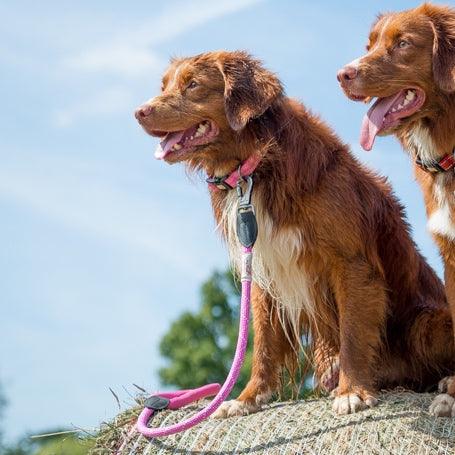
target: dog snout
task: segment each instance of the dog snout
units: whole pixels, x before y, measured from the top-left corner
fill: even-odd
[[[358,70],[357,67],[351,64],[349,64],[341,68],[337,73],[337,78],[340,83],[348,83],[356,78],[358,74]]]
[[[145,103],[138,107],[135,111],[135,116],[138,121],[144,120],[146,117],[150,116],[153,111],[153,106],[149,103]]]

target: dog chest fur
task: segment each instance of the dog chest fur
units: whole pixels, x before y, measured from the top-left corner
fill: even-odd
[[[303,267],[303,261],[299,260],[304,252],[305,245],[302,231],[295,228],[286,228],[274,226],[271,218],[264,208],[259,199],[253,193],[253,199],[258,225],[258,237],[254,248],[253,261],[253,279],[256,284],[271,295],[277,305],[283,326],[285,321],[296,335],[300,333],[299,324],[301,311],[305,312],[308,317],[313,317],[315,310],[311,293],[314,283],[310,282],[308,274]],[[236,270],[240,271],[240,255],[241,247],[237,239],[236,230],[237,196],[233,190],[226,197],[226,202],[223,212],[221,223],[226,236],[231,262]]]
[[[455,224],[452,218],[453,206],[455,201],[454,196],[451,191],[447,191],[447,177],[444,173],[435,175],[434,179],[432,195],[437,207],[430,213],[427,225],[428,229],[431,233],[440,235],[450,240],[455,240]],[[412,131],[409,137],[409,142],[415,153],[425,162],[430,163],[436,160],[438,156],[437,149],[428,131],[425,127],[418,125]]]

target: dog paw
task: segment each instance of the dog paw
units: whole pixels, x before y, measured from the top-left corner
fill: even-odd
[[[430,405],[429,409],[429,413],[434,416],[439,417],[455,417],[455,399],[451,396],[447,394],[443,393],[436,396]]]
[[[440,380],[438,384],[438,391],[442,394],[444,394],[451,390],[455,389],[455,377],[453,376],[447,376]]]
[[[319,380],[319,385],[322,390],[326,392],[333,392],[337,388],[339,380],[339,371],[340,373],[339,359],[338,358],[333,361],[331,365],[321,376]]]
[[[378,401],[373,395],[366,395],[363,400],[357,393],[345,393],[339,395],[335,397],[334,402],[332,408],[335,413],[339,415],[345,415],[358,412],[370,407],[373,407],[377,405]]]
[[[261,409],[261,405],[244,401],[234,400],[229,400],[231,401],[226,401],[213,413],[211,417],[215,419],[228,418],[226,417],[242,416],[250,414],[258,411]]]

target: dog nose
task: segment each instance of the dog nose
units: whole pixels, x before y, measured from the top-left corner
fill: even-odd
[[[135,114],[136,119],[139,120],[143,119],[151,114],[151,113],[153,109],[151,105],[149,104],[143,104],[136,109]]]
[[[353,67],[355,66],[346,65],[346,66],[339,70],[337,74],[337,78],[339,82],[343,82],[350,81],[356,78],[356,77],[358,73],[357,68]]]

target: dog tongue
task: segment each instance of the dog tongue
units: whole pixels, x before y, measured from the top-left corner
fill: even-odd
[[[183,136],[185,131],[178,131],[176,132],[168,133],[165,137],[160,143],[160,145],[155,152],[155,158],[159,159],[163,159],[166,155],[170,153],[173,146],[181,140]]]
[[[382,129],[384,122],[384,118],[386,114],[401,94],[401,91],[400,93],[391,96],[378,99],[368,111],[364,117],[362,123],[360,135],[360,144],[364,150],[369,151],[372,149],[376,136]]]

